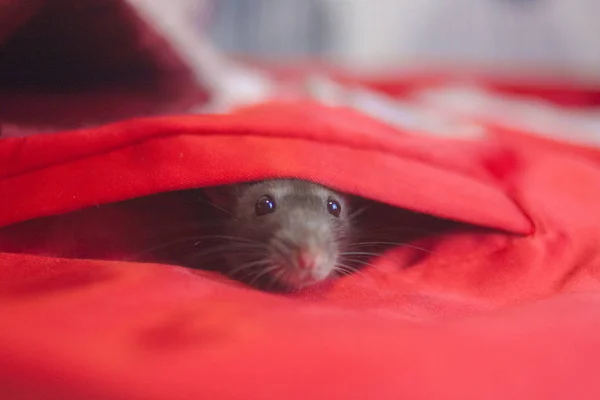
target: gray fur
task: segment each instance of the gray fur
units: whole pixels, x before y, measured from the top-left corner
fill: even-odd
[[[231,269],[235,269],[251,263],[265,262],[255,267],[269,272],[264,274],[281,285],[291,288],[298,288],[325,280],[334,273],[341,253],[345,251],[351,239],[351,226],[349,218],[350,206],[348,199],[340,193],[311,182],[291,179],[277,179],[247,184],[229,185],[231,202],[220,204],[227,207],[232,216],[225,223],[226,234],[240,238],[251,240],[258,244],[253,252],[232,252],[226,257]],[[275,201],[276,207],[274,212],[258,217],[255,212],[255,204],[263,195],[268,195]],[[296,255],[300,251],[308,252],[315,263],[313,268],[303,269],[298,267]],[[327,203],[329,199],[336,200],[341,206],[341,213],[337,218],[328,212]]]

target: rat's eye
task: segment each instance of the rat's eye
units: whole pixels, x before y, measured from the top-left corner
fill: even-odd
[[[327,209],[330,214],[338,218],[341,212],[341,206],[338,201],[331,199],[329,199],[327,203]]]
[[[270,197],[266,195],[264,195],[258,199],[255,205],[255,212],[257,216],[261,216],[275,211],[276,206],[274,200]]]

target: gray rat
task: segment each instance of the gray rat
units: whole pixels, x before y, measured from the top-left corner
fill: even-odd
[[[378,267],[370,262],[375,257],[381,257],[391,247],[402,247],[416,251],[404,258],[402,268],[415,264],[432,251],[411,244],[418,238],[438,236],[448,229],[458,228],[456,223],[339,192],[312,182],[294,179],[274,179],[268,180],[162,193],[27,221],[0,230],[1,251],[78,258],[161,263],[215,271],[264,290],[292,291],[323,282],[337,276],[354,274],[365,275],[362,269],[368,265],[368,274]],[[98,224],[98,221],[119,221],[118,224]]]
[[[271,179],[262,181],[231,184],[183,191],[171,194],[179,198],[169,206],[161,207],[168,215],[174,204],[182,213],[180,217],[168,218],[159,229],[150,227],[146,230],[160,233],[157,239],[139,239],[145,245],[157,243],[131,259],[180,265],[195,269],[212,270],[261,289],[272,291],[293,291],[328,281],[333,277],[357,273],[365,266],[376,267],[369,261],[374,257],[381,256],[388,248],[400,246],[419,251],[420,255],[415,255],[414,261],[429,251],[408,243],[413,239],[433,233],[425,228],[440,225],[434,218],[355,196],[345,194],[310,181],[295,179]],[[153,204],[168,204],[156,197]]]
[[[223,212],[224,218],[216,226],[217,238],[221,238],[221,245],[212,248],[222,254],[230,276],[240,278],[253,284],[265,283],[270,286],[282,289],[297,289],[327,280],[338,272],[348,271],[349,267],[341,264],[342,257],[352,240],[353,231],[351,220],[350,200],[347,196],[315,183],[293,179],[274,179],[265,181],[227,185],[205,189],[204,193],[211,204]],[[200,251],[198,260],[208,253]]]

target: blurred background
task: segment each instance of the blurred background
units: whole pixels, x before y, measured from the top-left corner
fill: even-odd
[[[475,67],[484,69],[514,71],[525,69],[553,70],[576,77],[600,81],[600,23],[600,2],[595,0],[200,0],[203,10],[199,21],[218,48],[231,53],[274,60],[319,58],[357,69],[377,69],[409,64],[458,67]]]
[[[292,93],[335,104],[350,105],[410,129],[456,130],[443,123],[431,126],[436,118],[430,110],[440,110],[474,120],[484,118],[503,124],[600,145],[600,0],[49,0],[22,1],[0,0],[0,124],[4,136],[15,136],[89,126],[133,117],[228,111],[237,106],[288,96]]]

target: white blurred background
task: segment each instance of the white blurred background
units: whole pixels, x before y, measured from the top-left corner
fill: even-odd
[[[170,57],[183,64],[190,73],[190,81],[166,97],[159,90],[141,93],[135,88],[125,88],[115,96],[115,104],[132,103],[131,112],[115,106],[110,118],[126,118],[133,114],[150,115],[178,112],[202,113],[227,112],[236,106],[256,103],[281,95],[281,84],[273,77],[269,68],[252,68],[253,63],[239,63],[232,55],[264,60],[268,66],[281,62],[302,67],[304,61],[322,61],[341,66],[355,77],[383,77],[390,69],[392,79],[411,81],[411,72],[461,73],[503,78],[518,85],[558,87],[558,97],[571,98],[581,92],[581,109],[560,107],[543,98],[484,92],[478,87],[465,87],[459,78],[457,87],[440,88],[434,93],[421,93],[420,100],[427,112],[417,119],[422,124],[431,120],[429,109],[439,108],[514,124],[550,134],[582,138],[600,145],[600,0],[126,0],[138,16],[165,39],[173,53],[149,52],[155,58]],[[72,127],[107,121],[96,116],[108,101],[93,102],[95,92],[86,104],[73,92],[69,105],[51,100],[43,90],[38,96],[39,112],[31,113],[29,103],[8,97],[14,110],[22,103],[20,124],[33,124],[33,117],[38,118],[33,132],[40,132],[40,124],[54,124],[50,129],[56,129],[56,115],[62,112]],[[406,114],[415,115],[414,105],[399,104],[398,99],[382,98],[383,93],[349,93],[350,88],[337,88],[329,82],[309,80],[306,86],[310,96],[329,102],[346,104],[351,99],[376,110],[380,114],[392,114],[406,123]],[[58,8],[76,31],[79,12],[104,21],[105,26],[128,26],[131,22],[112,6],[113,15],[95,14],[99,6],[110,4],[105,0],[90,0],[79,7],[63,7],[69,2],[48,2],[45,8],[47,18],[53,18],[52,9]],[[86,57],[86,50],[77,54],[79,37],[72,37],[75,55],[66,61],[81,66],[76,56]],[[210,94],[175,104],[173,99],[192,97],[191,92]],[[64,38],[59,35],[53,39],[59,55]],[[22,134],[21,126],[11,134],[3,123],[4,136]],[[148,93],[155,94],[154,103],[145,108],[137,103],[149,104]],[[563,83],[572,92],[559,94]],[[73,108],[81,109],[81,116],[75,118]],[[106,58],[114,57],[108,45]],[[101,75],[103,71],[91,71],[90,76]],[[125,76],[121,81],[129,83],[132,77]],[[164,73],[175,81],[183,79]],[[4,115],[15,120],[10,110]],[[48,39],[42,30],[38,38]],[[105,29],[98,29],[99,35],[105,35]],[[124,51],[116,44],[115,52]]]
[[[392,66],[422,64],[456,67],[471,66],[481,69],[508,71],[537,70],[550,71],[582,79],[590,79],[600,82],[600,1],[596,0],[179,0],[204,4],[199,24],[206,29],[216,45],[227,52],[273,59],[297,59],[318,57],[358,69],[374,69]]]

